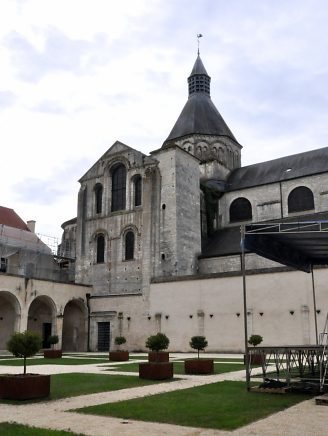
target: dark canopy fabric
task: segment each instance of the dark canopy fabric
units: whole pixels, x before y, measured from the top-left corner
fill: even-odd
[[[244,238],[242,242],[246,250],[256,253],[266,258],[306,272],[311,272],[313,265],[328,265],[328,221],[310,221],[306,222],[299,222],[254,224],[245,226]]]

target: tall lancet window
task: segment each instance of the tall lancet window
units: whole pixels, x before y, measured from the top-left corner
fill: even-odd
[[[126,204],[126,170],[124,164],[119,164],[113,168],[112,173],[112,197],[111,208],[112,212],[121,210],[125,210]]]
[[[140,206],[142,203],[142,179],[140,175],[137,175],[134,179],[134,206]]]
[[[134,258],[134,253],[135,237],[133,231],[128,231],[125,236],[125,260],[133,260]]]
[[[103,188],[101,184],[99,183],[98,182],[95,186],[94,190],[95,194],[95,208],[96,214],[100,214],[102,211],[102,204]]]
[[[96,239],[96,262],[99,263],[104,263],[105,257],[105,239],[103,234],[99,234]]]

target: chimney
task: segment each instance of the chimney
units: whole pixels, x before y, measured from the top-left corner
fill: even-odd
[[[27,226],[30,232],[31,231],[33,233],[35,233],[35,227],[36,221],[34,220],[31,220],[27,221]]]

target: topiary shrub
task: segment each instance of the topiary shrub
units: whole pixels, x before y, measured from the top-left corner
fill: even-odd
[[[116,336],[114,342],[116,343],[114,344],[118,346],[119,349],[120,345],[121,345],[125,343],[126,343],[126,338],[123,336]]]
[[[57,335],[53,335],[48,337],[47,341],[51,346],[53,349],[53,346],[59,342],[59,337]]]
[[[198,360],[199,358],[199,354],[200,350],[204,350],[208,345],[208,343],[205,337],[203,336],[193,336],[190,341],[189,343],[190,347],[197,350],[198,352]]]
[[[26,358],[34,356],[42,347],[42,341],[40,335],[34,332],[26,331],[22,333],[17,332],[13,334],[11,338],[7,343],[7,349],[16,357],[24,359],[24,370],[23,374],[26,375]]]
[[[153,351],[159,352],[159,351],[167,349],[169,345],[169,339],[165,334],[161,333],[157,333],[156,335],[153,335],[149,337],[146,341],[146,347]]]
[[[254,346],[255,347],[260,344],[263,340],[263,337],[260,335],[253,334],[255,335],[251,335],[248,341],[249,344]]]

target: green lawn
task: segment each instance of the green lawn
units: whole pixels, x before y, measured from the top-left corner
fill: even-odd
[[[104,374],[70,373],[65,374],[57,374],[51,375],[51,382],[50,397],[42,400],[55,400],[70,397],[101,392],[112,391],[158,383],[158,381],[143,380],[133,376],[123,376]],[[0,403],[19,404],[23,404],[42,401],[40,400],[14,401],[4,400],[0,400]]]
[[[309,398],[308,396],[291,394],[275,395],[247,392],[244,382],[232,382],[227,381],[163,394],[114,403],[100,405],[74,410],[81,413],[118,417],[124,419],[130,419],[174,424],[179,425],[217,429],[232,430],[287,408],[299,402]]]
[[[242,364],[236,363],[227,363],[215,362],[214,367],[214,373],[219,374],[228,372],[237,371],[245,369],[245,366]],[[109,370],[110,371],[137,372],[139,371],[139,363],[129,363],[127,364],[116,364],[112,366]],[[184,362],[173,362],[174,370],[174,374],[184,374]]]
[[[107,363],[109,362],[108,358],[106,359],[74,358],[63,358],[51,359],[40,357],[42,358],[31,358],[27,359],[27,365],[79,365],[90,364]],[[9,366],[23,366],[23,359],[11,359],[7,360],[1,360],[0,365]]]
[[[49,430],[47,429],[32,427],[19,424],[4,422],[6,423],[0,423],[0,434],[3,436],[57,436],[61,436],[78,435],[75,433],[64,431]]]

